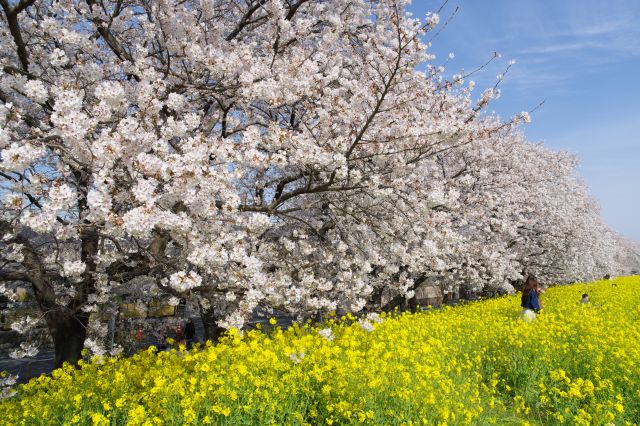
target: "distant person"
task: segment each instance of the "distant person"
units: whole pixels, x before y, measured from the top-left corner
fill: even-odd
[[[536,315],[542,308],[539,301],[539,295],[541,291],[538,281],[533,275],[529,275],[526,280],[522,291],[521,304],[522,309],[521,317],[524,321],[529,322],[533,321],[536,317]]]
[[[196,332],[194,323],[192,319],[193,318],[189,318],[185,326],[185,335],[186,339],[187,349],[191,349],[192,345],[197,342],[196,341]]]
[[[581,304],[588,304],[590,302],[589,295],[586,293],[584,293],[580,301]]]
[[[183,328],[181,324],[177,324],[175,330],[175,344],[178,349],[180,345],[184,345],[185,343],[185,338]]]

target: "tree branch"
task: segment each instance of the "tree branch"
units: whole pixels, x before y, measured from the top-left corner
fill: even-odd
[[[126,60],[132,63],[135,62],[129,53],[123,48],[115,37],[108,28],[104,24],[103,20],[96,17],[92,17],[91,20],[96,26],[98,32],[116,55],[122,61]],[[93,12],[93,7],[95,4],[95,0],[86,0],[87,4],[88,4],[91,11]]]
[[[226,37],[226,41],[231,41],[241,32],[243,28],[251,23],[255,22],[257,21],[250,21],[252,16],[260,7],[266,3],[266,0],[259,0],[248,9],[232,32]]]
[[[23,40],[18,20],[18,14],[36,1],[34,0],[23,0],[13,8],[11,8],[7,0],[1,0],[0,3],[4,11],[8,23],[9,29],[16,45],[17,54],[23,69],[27,73],[29,73],[29,57],[24,40]]]
[[[23,280],[32,283],[32,287],[39,304],[44,307],[53,307],[56,303],[55,291],[48,281],[44,266],[39,255],[27,237],[21,232],[15,236],[14,241],[22,246],[23,261],[21,263],[27,272],[24,273],[28,280]],[[0,223],[0,235],[4,235],[12,231],[13,227],[9,222],[2,220]]]
[[[32,282],[28,275],[24,272],[18,271],[0,271],[0,281],[23,281],[31,283]]]
[[[298,0],[297,2],[290,6],[290,7],[285,19],[289,21],[291,21],[293,17],[301,5],[309,1],[310,0]]]

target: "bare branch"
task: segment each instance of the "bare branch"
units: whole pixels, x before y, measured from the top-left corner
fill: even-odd
[[[0,271],[0,281],[22,281],[31,283],[32,282],[30,278],[26,273],[19,271]]]
[[[111,32],[102,19],[93,16],[92,21],[96,26],[98,32],[116,55],[122,61],[126,60],[132,63],[135,62],[129,53],[124,49],[116,38]],[[85,0],[89,6],[91,11],[93,11],[93,7],[96,3],[95,0]]]
[[[238,36],[239,33],[248,25],[257,21],[255,20],[251,20],[252,15],[263,5],[266,3],[266,0],[258,0],[251,6],[249,8],[242,17],[234,29],[226,38],[227,41],[231,41]]]
[[[26,48],[26,43],[24,42],[18,20],[18,14],[36,1],[34,0],[23,0],[13,8],[11,8],[7,0],[1,0],[0,3],[7,19],[8,25],[16,46],[17,53],[23,69],[27,74],[29,71],[29,55]]]

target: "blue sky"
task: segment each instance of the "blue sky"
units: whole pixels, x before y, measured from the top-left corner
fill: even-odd
[[[529,110],[545,99],[545,104],[532,115],[532,123],[525,126],[525,133],[532,142],[544,141],[545,146],[574,153],[581,163],[579,171],[601,208],[603,215],[612,228],[640,243],[640,0],[450,0],[441,13],[441,25],[458,5],[459,10],[453,19],[434,41],[431,52],[437,55],[436,64],[442,63],[450,51],[456,56],[447,66],[449,76],[463,68],[468,71],[483,63],[497,50],[503,57],[474,79],[478,84],[478,91],[493,85],[509,59],[517,60],[501,85],[502,97],[493,104],[493,109],[505,118],[524,110]],[[438,8],[442,2],[415,0],[410,8],[416,17],[424,18],[426,12]]]

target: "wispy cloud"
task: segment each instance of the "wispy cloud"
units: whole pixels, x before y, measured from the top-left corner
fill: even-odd
[[[567,31],[560,31],[548,35],[552,37],[584,37],[599,36],[618,32],[636,27],[631,19],[624,19],[611,19],[607,21],[593,22],[588,23],[582,22],[578,22],[578,26]]]
[[[561,43],[551,43],[544,45],[529,48],[521,50],[518,53],[522,55],[535,54],[548,54],[572,52],[576,52],[589,49],[602,49],[608,46],[604,43],[595,41],[586,40],[580,41]]]
[[[511,51],[513,57],[517,58],[523,71],[513,73],[511,77],[514,81],[512,87],[520,91],[534,90],[540,87],[554,88],[565,90],[564,84],[569,76],[577,71],[594,75],[605,73],[610,67],[634,58],[640,58],[640,16],[634,18],[633,13],[624,13],[617,10],[608,10],[595,21],[593,15],[598,13],[580,15],[572,13],[569,5],[567,14],[560,13],[565,9],[560,7],[551,14],[543,7],[528,10],[527,25],[520,25],[517,36],[503,42],[506,50]],[[578,6],[574,0],[561,4]],[[599,9],[600,3],[593,8]]]
[[[590,15],[577,15],[569,13],[549,19],[545,16],[529,16],[536,23],[525,27],[531,30],[521,31],[517,40],[521,43],[525,41],[530,47],[518,50],[518,54],[525,55],[537,55],[541,54],[550,55],[549,59],[554,60],[553,55],[562,54],[593,56],[594,50],[600,51],[599,57],[604,61],[610,61],[612,57],[633,56],[640,56],[640,25],[638,25],[638,17],[634,17],[632,13],[622,13],[622,17],[610,9],[609,13],[615,15],[605,15],[596,20]]]

